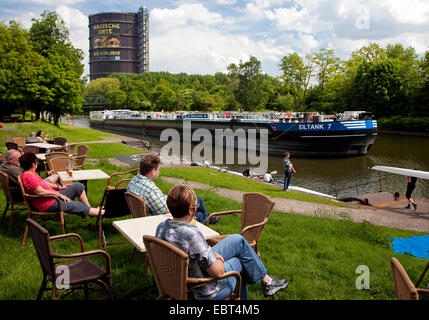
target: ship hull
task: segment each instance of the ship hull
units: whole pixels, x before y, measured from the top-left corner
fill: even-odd
[[[268,154],[273,155],[282,155],[286,152],[290,152],[294,157],[315,158],[333,158],[359,156],[366,154],[374,143],[377,135],[377,125],[375,120],[368,120],[341,122],[299,123],[274,123],[260,122],[193,120],[189,121],[192,133],[198,129],[207,129],[214,137],[217,131],[229,129],[236,133],[238,129],[242,129],[248,134],[251,130],[256,132],[256,146],[260,149],[260,134],[264,135],[262,141],[268,141]],[[173,129],[178,131],[183,139],[183,130],[185,121],[181,120],[131,119],[108,119],[100,120],[90,119],[90,126],[118,132],[142,136],[146,135],[159,138],[164,129]],[[235,147],[243,150],[248,146],[236,142]],[[266,133],[269,139],[265,139]]]

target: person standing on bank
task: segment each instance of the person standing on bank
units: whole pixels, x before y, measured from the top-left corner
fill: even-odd
[[[296,172],[293,166],[293,165],[290,160],[290,153],[288,152],[287,151],[284,155],[283,163],[284,165],[285,173],[284,186],[283,191],[287,191],[287,190],[289,186],[292,175],[292,170],[295,174]]]
[[[408,201],[408,205],[404,208],[407,209],[411,209],[411,203],[416,211],[417,209],[417,205],[411,197],[411,195],[414,189],[415,189],[417,178],[415,177],[408,176],[408,180],[406,193],[406,197]]]

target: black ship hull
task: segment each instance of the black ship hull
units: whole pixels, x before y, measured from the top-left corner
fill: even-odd
[[[315,158],[333,158],[359,156],[366,154],[370,149],[376,138],[377,134],[376,121],[374,126],[355,125],[343,126],[340,122],[329,124],[318,125],[313,123],[309,124],[295,124],[230,121],[226,122],[216,121],[191,120],[191,133],[198,129],[207,129],[214,136],[216,131],[230,129],[234,132],[241,128],[248,134],[252,129],[256,134],[257,141],[256,146],[260,147],[260,141],[268,141],[268,154],[273,155],[283,155],[286,151],[292,153],[294,157]],[[183,129],[185,121],[164,119],[160,120],[146,119],[108,119],[100,120],[90,119],[91,127],[142,136],[150,136],[159,138],[164,129],[173,129],[178,131],[183,139]],[[245,149],[249,146],[235,142],[235,148]],[[260,140],[262,134],[265,138]],[[336,130],[330,130],[331,126]]]

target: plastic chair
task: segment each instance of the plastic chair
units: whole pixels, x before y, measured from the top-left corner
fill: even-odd
[[[31,195],[27,194],[24,187],[20,175],[18,179],[19,184],[24,200],[28,213],[28,218],[33,219],[31,218],[40,216],[45,218],[48,217],[58,218],[60,226],[61,232],[63,235],[65,232],[65,223],[64,214],[61,203],[60,199],[56,196],[41,196]],[[59,211],[53,212],[41,212],[34,209],[31,203],[31,200],[38,199],[43,199],[43,198],[47,199],[51,198],[57,201],[59,207]],[[22,244],[24,244],[28,235],[28,224],[25,229],[24,235],[22,240]]]
[[[258,256],[260,255],[257,245],[259,238],[274,206],[274,202],[266,195],[259,193],[245,193],[243,196],[242,210],[224,211],[210,214],[206,221],[206,225],[209,227],[210,221],[213,217],[232,214],[241,214],[241,228],[240,233],[254,249]],[[214,245],[229,235],[225,235],[217,238],[208,240],[209,245]]]
[[[0,224],[4,221],[8,210],[10,205],[10,214],[8,230],[10,233],[12,229],[13,218],[15,213],[26,209],[24,200],[22,196],[21,191],[18,187],[11,187],[9,183],[9,177],[5,172],[0,171],[0,180],[2,187],[4,193],[7,201],[6,205]],[[18,209],[15,209],[15,206],[18,206]]]
[[[27,219],[27,227],[29,228],[31,235],[41,266],[43,273],[43,280],[36,300],[40,300],[45,290],[50,290],[46,288],[48,281],[52,282],[52,299],[58,299],[66,291],[62,290],[57,296],[57,291],[62,289],[57,285],[66,286],[71,290],[85,289],[85,298],[88,299],[88,284],[93,282],[103,287],[107,293],[110,300],[113,300],[111,265],[111,259],[107,252],[100,250],[85,251],[82,238],[76,234],[67,234],[50,237],[47,230],[31,219]],[[51,246],[51,242],[71,238],[75,239],[79,242],[80,252],[72,254],[60,254],[52,251]],[[104,258],[105,262],[105,268],[102,268],[88,258],[94,256],[100,256]],[[63,263],[68,260],[73,262],[56,266],[54,259],[61,259]],[[64,283],[61,283],[62,279]]]
[[[211,277],[209,278],[194,278],[188,277],[189,256],[184,252],[170,243],[158,238],[152,236],[144,235],[143,240],[148,254],[151,267],[159,293],[160,298],[169,298],[177,300],[187,300],[189,297],[189,292],[195,288],[230,277],[234,277],[237,279],[235,288],[231,295],[227,300],[240,300],[241,276],[238,272],[232,271],[226,273],[222,276],[218,278]]]
[[[400,263],[396,258],[392,257],[390,261],[395,286],[395,290],[396,296],[398,300],[419,300],[419,294],[424,295],[429,295],[429,289],[422,289],[418,288],[413,284],[405,270]]]

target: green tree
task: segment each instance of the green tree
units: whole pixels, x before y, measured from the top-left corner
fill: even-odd
[[[294,99],[294,105],[293,107],[299,111],[303,110],[305,102],[310,85],[310,81],[313,75],[315,67],[313,62],[310,56],[306,56],[307,64],[305,64],[304,60],[296,53],[292,53],[282,58],[281,62],[279,66],[282,72],[281,78],[284,84],[284,91],[290,94]]]
[[[403,102],[405,98],[404,84],[400,72],[398,64],[390,60],[384,60],[377,62],[365,62],[360,66],[354,83],[355,89],[358,94],[357,98],[361,110],[366,110],[374,113],[376,117],[387,117],[404,114]]]
[[[82,50],[74,48],[70,42],[68,37],[69,33],[64,22],[56,12],[45,12],[41,14],[41,19],[33,19],[33,24],[29,31],[29,38],[32,46],[36,52],[47,59],[51,66],[44,70],[43,77],[41,81],[43,86],[49,90],[54,96],[52,99],[45,99],[42,104],[45,110],[53,114],[54,124],[58,124],[59,117],[67,113],[76,113],[80,111],[83,100],[82,96],[82,92],[85,81],[81,78],[83,71],[83,54]]]
[[[84,95],[99,95],[106,96],[107,92],[111,90],[119,89],[120,87],[120,80],[117,78],[99,78],[89,82],[83,91]]]
[[[261,62],[251,55],[249,61],[245,62],[240,61],[237,71],[238,73],[238,86],[234,92],[235,98],[240,104],[243,110],[250,111],[254,111],[264,109],[267,101],[267,96],[264,87],[261,66]]]
[[[2,105],[0,113],[7,115],[21,111],[24,115],[26,110],[40,110],[40,101],[37,99],[45,99],[44,93],[40,91],[40,74],[46,67],[47,60],[37,53],[33,51],[28,39],[28,32],[21,27],[20,24],[12,20],[7,27],[4,23],[0,23],[0,101]]]
[[[112,89],[107,92],[106,96],[106,100],[110,109],[121,109],[126,108],[127,96],[126,92],[120,89]]]

